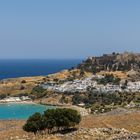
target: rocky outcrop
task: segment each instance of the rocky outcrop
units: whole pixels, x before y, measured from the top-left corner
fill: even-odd
[[[103,70],[106,71],[128,71],[132,69],[137,70],[135,71],[139,70],[140,66],[140,54],[138,53],[132,53],[124,52],[126,53],[118,54],[120,53],[104,54],[103,56],[99,57],[91,57],[84,61],[79,66],[78,64],[78,68],[83,70],[95,73]]]
[[[31,140],[29,139],[38,140],[107,140],[105,139],[110,140],[136,140],[140,139],[140,135],[139,134],[130,132],[124,129],[110,128],[81,128],[76,131],[71,132],[64,134],[56,133],[58,134],[50,134],[31,136],[24,134],[24,135],[19,137],[19,136],[10,137],[10,139],[8,140]]]
[[[139,135],[135,133],[130,132],[124,129],[108,128],[92,128],[94,129],[90,128],[80,128],[79,130],[65,135],[58,134],[59,137],[62,137],[62,139],[67,140],[106,140],[104,139],[113,140],[124,140],[122,139],[129,140],[136,140],[140,138],[140,135]]]

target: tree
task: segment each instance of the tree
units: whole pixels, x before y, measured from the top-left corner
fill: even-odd
[[[41,98],[45,96],[46,94],[45,89],[44,88],[40,86],[37,86],[33,88],[31,92],[31,94],[35,96],[37,98]]]
[[[48,133],[50,133],[55,126],[56,125],[56,121],[53,119],[47,119],[45,125],[46,123],[46,128],[48,129]]]
[[[109,83],[109,84],[113,84],[118,85],[119,84],[121,79],[117,77],[116,76],[115,78],[113,74],[106,74],[105,77],[97,80],[98,84],[104,84],[105,85]]]
[[[36,134],[37,132],[41,132],[43,130],[48,129],[49,134],[54,128],[57,128],[58,131],[63,129],[67,129],[71,127],[74,127],[79,124],[81,120],[81,116],[80,115],[77,111],[72,109],[68,109],[64,108],[65,109],[56,108],[58,109],[50,109],[44,112],[44,114],[42,115],[39,113],[35,113],[34,115],[30,116],[26,123],[23,127],[24,130],[28,132],[34,132]]]
[[[45,129],[44,123],[43,122],[42,115],[41,114],[37,112],[38,113],[36,113],[28,118],[27,122],[26,123],[23,127],[23,131],[24,130],[28,132],[33,132],[35,135],[37,131],[40,131]]]
[[[1,94],[0,97],[0,99],[3,99],[7,97],[7,95],[5,94]]]
[[[80,76],[82,76],[83,77],[85,73],[84,70],[85,69],[80,69]]]
[[[22,80],[21,83],[24,84],[26,83],[26,80]]]
[[[48,119],[49,125],[47,125],[47,126],[49,130],[50,125],[50,121],[51,123],[51,129],[53,129],[53,127],[57,127],[59,131],[60,127],[62,129],[68,128],[67,129],[70,127],[73,127],[78,124],[79,124],[81,120],[81,116],[80,115],[76,110],[70,109],[65,109],[67,108],[62,109],[58,108],[59,109],[51,109],[44,112],[44,116]],[[54,126],[52,126],[53,123]]]

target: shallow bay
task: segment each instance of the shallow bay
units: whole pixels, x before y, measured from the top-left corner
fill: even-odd
[[[48,106],[36,104],[20,104],[14,103],[10,103],[8,104],[0,104],[0,119],[4,120],[13,119],[27,119],[28,117],[36,112],[38,112],[42,113],[48,109],[55,108],[52,106]]]

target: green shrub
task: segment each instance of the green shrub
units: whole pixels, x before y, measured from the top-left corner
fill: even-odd
[[[7,97],[7,95],[5,94],[1,94],[0,97],[0,99],[3,99]]]
[[[21,83],[24,84],[26,83],[26,80],[22,80]]]
[[[80,115],[77,111],[72,109],[68,109],[64,108],[65,109],[52,109],[48,110],[45,112],[44,113],[44,117],[46,117],[47,118],[49,122],[53,122],[54,126],[52,127],[57,127],[58,129],[63,128],[63,129],[66,128],[73,127],[78,124],[79,124],[81,120],[81,116]]]
[[[111,109],[115,109],[115,106],[111,105],[104,105],[96,103],[97,104],[93,104],[91,108],[91,112],[94,113],[103,113],[113,110]]]
[[[98,84],[102,84],[105,85],[109,83],[112,84],[118,85],[119,84],[121,79],[117,77],[114,77],[113,74],[106,74],[105,77],[97,80]]]
[[[24,130],[28,132],[32,132],[36,134],[36,132],[39,132],[43,130],[48,129],[49,131],[49,132],[55,128],[57,128],[57,130],[67,129],[71,127],[74,127],[79,124],[81,120],[81,116],[80,115],[77,111],[72,109],[68,109],[64,108],[65,109],[50,109],[44,112],[44,114],[42,115],[39,113],[35,113],[34,115],[30,116],[26,123],[23,127],[23,131]]]
[[[46,92],[44,91],[46,91],[43,87],[39,86],[37,86],[32,89],[31,94],[35,96],[37,98],[41,98],[45,96],[46,94]]]
[[[42,117],[43,116],[39,113],[35,113],[35,114],[29,117],[26,123],[23,127],[23,130],[28,132],[32,132],[36,134],[37,131],[41,131],[41,130],[45,129],[45,128],[44,124],[42,120],[43,120]]]

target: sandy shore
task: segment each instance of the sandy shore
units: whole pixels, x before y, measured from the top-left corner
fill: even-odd
[[[36,102],[30,101],[21,101],[19,102],[10,102],[0,103],[1,104],[38,104]]]

